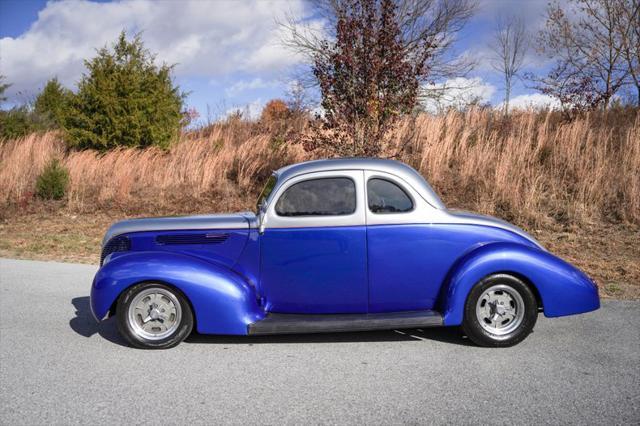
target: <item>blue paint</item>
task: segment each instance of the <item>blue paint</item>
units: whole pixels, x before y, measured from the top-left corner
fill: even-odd
[[[147,281],[158,281],[175,286],[183,292],[192,305],[196,319],[196,328],[199,333],[220,334],[246,334],[248,324],[264,317],[264,312],[257,304],[255,289],[239,275],[229,269],[198,257],[172,252],[150,251],[125,253],[105,264],[97,273],[91,291],[91,308],[95,317],[101,319],[106,315],[110,307],[124,290],[137,283]]]
[[[236,263],[243,252],[248,241],[250,232],[248,229],[238,230],[226,230],[161,231],[161,232],[152,231],[144,232],[138,232],[126,234],[129,238],[131,243],[131,251],[152,251],[183,254],[218,264],[227,268],[232,268]],[[156,237],[168,235],[205,235],[203,234],[222,235],[227,235],[227,239],[223,243],[211,244],[161,244],[156,241]],[[114,253],[111,259],[118,256]],[[251,237],[256,238],[255,234]]]
[[[600,305],[597,288],[594,282],[578,269],[548,252],[521,244],[504,242],[484,245],[468,253],[458,261],[444,284],[441,310],[445,325],[458,325],[462,323],[464,306],[468,293],[475,284],[486,276],[497,273],[511,273],[519,276],[535,286],[541,297],[545,316],[554,317],[583,313],[598,309]]]
[[[434,309],[436,304],[441,287],[456,260],[466,252],[480,245],[492,242],[514,242],[533,246],[532,243],[517,235],[503,229],[472,225],[434,224],[412,224],[408,225],[387,225],[369,226],[367,232],[368,245],[369,293],[369,311],[374,312],[392,312],[406,310]]]
[[[362,226],[352,227],[273,229],[267,229],[261,237],[261,250],[262,258],[260,287],[267,301],[267,311],[283,313],[362,313],[367,312],[368,297],[366,263],[366,228]]]
[[[257,297],[261,297],[262,293],[260,286],[260,236],[257,229],[252,229],[248,231],[247,240],[243,250],[239,255],[232,269],[243,277],[252,287],[256,288]]]

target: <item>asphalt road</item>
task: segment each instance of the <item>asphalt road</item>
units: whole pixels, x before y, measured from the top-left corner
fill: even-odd
[[[144,351],[126,347],[111,320],[98,325],[90,316],[88,294],[95,266],[0,259],[0,424],[134,423],[139,424],[233,423],[237,424],[418,423],[550,423],[555,424],[640,423],[640,302],[605,302],[602,309],[591,314],[551,320],[541,317],[533,334],[517,347],[506,349],[486,349],[473,346],[454,329],[440,329],[297,336],[255,337],[194,336],[176,348],[165,351]]]

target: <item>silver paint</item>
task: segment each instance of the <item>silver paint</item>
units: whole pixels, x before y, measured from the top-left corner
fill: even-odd
[[[288,166],[280,169],[275,172],[278,178],[278,181],[272,193],[272,196],[280,186],[293,177],[309,173],[342,170],[363,170],[385,172],[403,179],[407,184],[413,188],[433,207],[439,209],[445,209],[444,205],[425,179],[415,170],[406,164],[394,160],[367,158],[345,158],[341,159],[333,159],[309,161]]]
[[[255,214],[251,212],[243,212],[232,214],[222,214],[183,216],[151,218],[130,219],[114,223],[107,231],[103,239],[102,245],[104,246],[109,240],[115,236],[134,232],[159,231],[166,230],[188,230],[211,229],[247,229],[257,226]]]
[[[366,193],[366,184],[362,187],[367,198],[366,207],[366,225],[373,225],[402,224],[414,224],[427,223],[436,215],[440,212],[444,212],[447,210],[435,208],[426,200],[424,195],[416,190],[414,186],[410,185],[401,177],[390,173],[378,171],[371,171],[367,170],[365,172],[365,182],[375,178],[381,178],[393,182],[404,190],[410,197],[415,207],[410,212],[384,213],[375,213],[369,210],[368,205],[368,196]]]

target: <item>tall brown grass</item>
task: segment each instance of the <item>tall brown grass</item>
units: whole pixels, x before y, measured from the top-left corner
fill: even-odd
[[[398,159],[410,164],[423,174],[449,206],[460,207],[495,215],[521,223],[536,224],[550,221],[573,222],[600,220],[640,223],[640,114],[636,111],[594,112],[571,122],[564,122],[557,113],[518,112],[506,120],[499,114],[488,110],[472,110],[466,113],[452,112],[440,116],[422,115],[416,119],[403,121],[395,133],[396,139],[410,142]],[[167,212],[218,211],[251,207],[253,197],[271,171],[286,164],[314,158],[314,154],[256,124],[237,122],[216,124],[204,131],[185,134],[168,152],[151,148],[146,150],[120,149],[102,155],[92,151],[67,151],[59,135],[53,132],[5,142],[0,145],[0,205],[9,206],[30,202],[37,177],[50,158],[57,157],[69,169],[71,177],[65,208],[74,211],[117,208],[132,212]]]

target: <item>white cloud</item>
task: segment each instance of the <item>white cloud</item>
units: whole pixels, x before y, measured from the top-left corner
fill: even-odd
[[[302,0],[279,1],[256,0],[248,1],[164,1],[136,0],[111,3],[97,3],[86,1],[70,1],[50,2],[39,12],[37,21],[23,34],[16,38],[8,37],[0,39],[0,72],[12,86],[8,92],[8,96],[14,96],[16,92],[33,93],[49,78],[56,76],[68,87],[73,87],[84,70],[83,59],[93,57],[95,49],[113,43],[123,28],[130,34],[140,31],[147,47],[157,54],[158,61],[178,64],[175,69],[176,76],[204,76],[212,78],[222,78],[232,73],[247,72],[274,75],[282,72],[289,66],[298,62],[300,58],[280,45],[280,29],[276,22],[287,14],[301,15],[304,11]]]
[[[251,80],[241,80],[235,83],[225,90],[225,94],[228,96],[233,96],[243,92],[248,91],[277,87],[280,83],[275,80],[270,81],[266,81],[259,77]]]
[[[443,83],[426,85],[422,87],[424,98],[421,103],[425,109],[430,112],[436,113],[450,108],[463,109],[471,104],[485,104],[489,102],[496,91],[495,86],[486,82],[479,77],[471,78],[460,78],[449,79]]]
[[[520,109],[525,110],[530,109],[534,109],[534,110],[547,108],[554,109],[560,109],[560,103],[557,99],[545,94],[534,93],[532,94],[525,94],[517,96],[511,99],[509,103],[511,109]],[[496,106],[496,108],[502,108],[504,103],[503,102]]]

